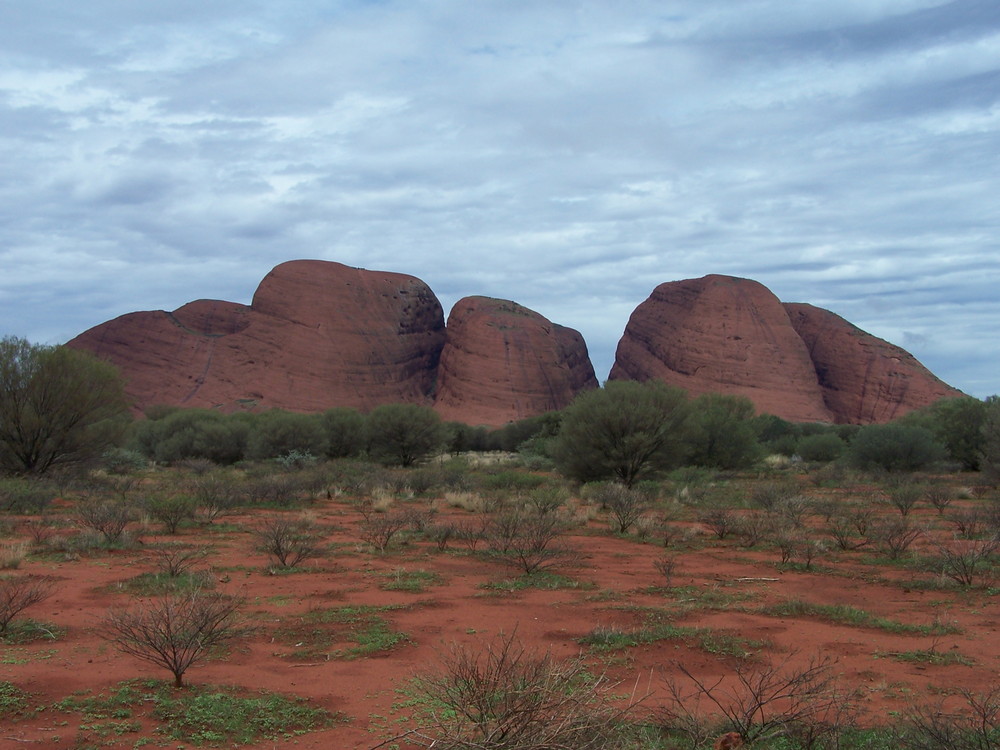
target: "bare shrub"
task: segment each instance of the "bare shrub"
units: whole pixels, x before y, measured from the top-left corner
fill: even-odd
[[[26,609],[44,600],[50,595],[54,585],[51,580],[45,577],[25,575],[0,578],[0,635],[5,634],[11,622]]]
[[[905,735],[906,747],[915,750],[995,750],[1000,740],[1000,683],[996,683],[983,692],[960,690],[958,694],[965,704],[955,709],[948,706],[944,700],[935,705],[913,707],[907,715],[908,730]]]
[[[775,510],[779,504],[798,495],[798,486],[792,482],[763,482],[755,485],[751,490],[749,496],[750,503],[760,509],[767,511]]]
[[[514,750],[519,748],[593,750],[613,750],[628,746],[631,739],[623,729],[627,715],[636,703],[633,698],[623,709],[608,699],[615,686],[602,675],[595,676],[581,658],[558,662],[550,653],[528,652],[513,635],[501,635],[476,650],[455,644],[442,658],[439,670],[416,677],[409,690],[416,728],[379,746],[403,739],[421,746],[452,750]]]
[[[562,564],[573,563],[578,557],[577,553],[559,542],[559,537],[566,529],[566,521],[554,514],[539,515],[526,512],[509,511],[497,517],[487,532],[486,540],[491,556],[512,567],[518,568],[528,575]]]
[[[972,586],[977,578],[982,572],[984,567],[988,566],[1000,547],[1000,542],[995,539],[976,542],[958,542],[937,545],[937,553],[934,560],[934,566],[943,576],[952,580],[962,586]]]
[[[194,478],[190,484],[189,491],[195,505],[195,518],[201,523],[210,524],[236,512],[241,502],[241,494],[238,484],[234,481],[216,474],[207,473]]]
[[[978,536],[985,521],[985,516],[981,510],[975,509],[968,509],[949,514],[948,519],[956,528],[958,535],[965,539],[973,539]]]
[[[927,485],[924,491],[924,497],[937,511],[939,515],[943,515],[945,511],[951,505],[955,498],[955,492],[948,485],[938,482]]]
[[[868,538],[856,536],[856,525],[851,517],[844,515],[837,515],[831,518],[826,530],[827,535],[831,537],[838,548],[843,551],[848,551],[858,549],[868,544]]]
[[[814,658],[801,667],[792,664],[793,655],[781,662],[737,662],[731,675],[719,679],[711,684],[697,677],[681,664],[675,665],[686,681],[672,679],[667,682],[668,702],[661,714],[661,721],[667,730],[686,735],[696,743],[704,743],[714,733],[711,729],[720,719],[746,743],[765,742],[785,736],[796,741],[795,747],[817,747],[824,737],[834,737],[854,721],[855,710],[852,698],[839,689],[834,670],[836,662],[829,658]]]
[[[735,530],[737,519],[735,512],[731,509],[722,507],[715,507],[707,510],[698,516],[698,520],[716,535],[720,540],[725,538]]]
[[[55,533],[56,527],[52,520],[44,517],[27,519],[21,526],[21,527],[28,535],[36,546],[44,546],[47,542]]]
[[[107,544],[112,545],[121,540],[128,524],[134,519],[134,510],[131,504],[124,501],[108,500],[95,500],[91,499],[78,504],[76,511],[76,517],[79,524],[99,533]]]
[[[664,556],[653,561],[653,565],[656,571],[660,574],[661,582],[664,587],[669,587],[672,581],[676,568],[676,558],[672,557]]]
[[[881,551],[894,560],[900,558],[923,533],[921,529],[910,524],[904,516],[898,519],[890,519],[874,524],[870,532],[870,536]]]
[[[418,508],[409,508],[401,512],[406,520],[406,524],[409,529],[418,533],[424,533],[432,523],[437,512],[435,509],[431,508],[422,509]]]
[[[648,508],[649,504],[649,497],[639,489],[627,487],[617,483],[609,482],[598,485],[594,491],[592,497],[595,502],[608,511],[612,531],[625,535]]]
[[[773,525],[766,515],[756,512],[751,512],[735,519],[733,526],[734,532],[739,539],[742,547],[752,548],[765,539]]]
[[[309,559],[321,556],[323,552],[321,544],[322,538],[316,529],[314,524],[304,519],[293,519],[275,516],[263,520],[252,532],[257,541],[257,550],[264,553],[278,566],[286,568],[293,568]]]
[[[191,570],[195,565],[206,557],[210,552],[209,548],[203,547],[199,548],[179,545],[171,545],[152,549],[150,553],[158,570],[172,578],[180,577]]]
[[[783,499],[774,506],[773,512],[783,523],[792,525],[798,527],[804,526],[806,519],[813,513],[815,509],[811,500],[805,497],[796,495],[797,496],[788,497]]]
[[[458,536],[459,528],[457,524],[451,523],[435,523],[428,527],[426,531],[427,537],[436,544],[438,550],[442,552],[446,550],[450,541]]]
[[[99,634],[116,648],[124,653],[166,669],[173,675],[175,688],[183,687],[183,675],[213,650],[252,634],[254,628],[244,623],[238,613],[245,600],[198,589],[192,592],[138,602],[128,609],[111,609],[103,622]]]
[[[922,498],[925,494],[925,490],[921,485],[910,483],[902,483],[890,489],[888,493],[888,499],[891,505],[896,508],[903,517],[908,516],[911,511]]]
[[[18,569],[30,551],[30,545],[27,541],[19,540],[0,543],[0,569],[7,570]]]
[[[160,495],[145,498],[140,504],[141,509],[155,520],[163,524],[165,532],[172,535],[177,533],[181,524],[194,518],[196,507],[195,499],[181,495]]]
[[[409,523],[405,513],[398,512],[380,513],[367,513],[358,526],[358,535],[361,540],[369,544],[381,554],[386,551],[394,539],[408,527]]]

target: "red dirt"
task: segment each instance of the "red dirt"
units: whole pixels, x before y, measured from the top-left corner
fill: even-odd
[[[471,555],[458,543],[442,554],[430,543],[418,540],[380,557],[362,548],[354,531],[360,517],[346,501],[319,502],[307,512],[332,528],[328,540],[344,545],[339,553],[289,575],[270,575],[245,532],[212,533],[191,529],[171,538],[146,529],[137,550],[67,561],[28,560],[19,572],[57,577],[57,588],[50,598],[24,614],[67,630],[59,640],[2,647],[0,677],[33,694],[33,704],[49,704],[80,690],[95,694],[129,678],[168,678],[166,672],[119,653],[97,637],[95,629],[108,607],[128,604],[128,595],[114,592],[114,584],[154,569],[147,547],[166,540],[212,545],[216,551],[208,560],[221,590],[248,596],[247,610],[262,631],[225,658],[197,664],[185,677],[192,684],[230,684],[297,695],[349,718],[349,723],[287,740],[261,742],[253,748],[371,748],[392,733],[378,727],[393,718],[397,692],[415,672],[435,665],[438,654],[454,642],[473,644],[515,630],[522,641],[563,656],[580,654],[578,640],[598,626],[633,627],[642,622],[641,608],[652,607],[677,613],[675,623],[766,642],[764,653],[803,664],[816,655],[835,657],[842,680],[861,691],[868,722],[877,723],[914,702],[933,701],[946,688],[982,689],[995,680],[1000,662],[1000,603],[986,591],[908,589],[903,583],[919,574],[867,562],[862,552],[831,552],[817,563],[817,571],[779,570],[774,550],[740,548],[731,538],[721,541],[702,532],[673,552],[678,560],[673,587],[692,587],[687,594],[664,593],[652,562],[664,554],[659,545],[609,536],[598,520],[575,532],[568,541],[586,555],[580,567],[566,572],[589,588],[495,594],[479,586],[511,575],[497,564]],[[384,655],[350,660],[295,661],[287,656],[294,647],[273,638],[276,626],[312,608],[347,605],[411,605],[384,615],[410,639]],[[677,674],[675,662],[710,681],[731,672],[731,661],[678,640],[660,642],[592,658],[595,664],[623,682],[619,692],[651,693],[644,706],[651,709],[665,701],[664,678]],[[761,606],[793,598],[821,604],[850,604],[877,615],[912,624],[955,623],[961,632],[945,637],[906,636],[812,619],[779,618],[754,612]],[[0,746],[70,748],[87,732],[78,732],[75,716],[48,710],[0,729]],[[443,581],[419,593],[382,591],[378,575],[400,569],[438,572]],[[972,658],[975,666],[940,666],[896,661],[890,653],[932,648]],[[684,609],[696,591],[745,598],[727,610]],[[131,747],[138,735],[98,740],[102,747]],[[471,514],[442,506],[442,514],[466,519]],[[147,731],[156,744],[177,745]],[[249,525],[252,516],[226,520]],[[937,522],[930,511],[922,520]]]

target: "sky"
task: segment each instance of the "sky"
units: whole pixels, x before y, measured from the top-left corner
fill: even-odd
[[[258,282],[279,262],[309,257],[416,276],[431,286],[447,311],[467,294],[512,299],[584,334],[598,378],[606,379],[628,317],[659,283],[717,273],[756,279],[786,302],[812,302],[909,351],[943,380],[978,398],[1000,392],[1000,8],[998,0],[592,0],[210,0],[0,0],[0,333],[56,345],[99,323],[136,310],[172,309],[202,297],[249,303]]]

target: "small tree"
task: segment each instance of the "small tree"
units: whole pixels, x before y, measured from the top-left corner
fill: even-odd
[[[196,507],[196,503],[193,498],[181,495],[164,495],[162,496],[151,496],[142,501],[141,508],[153,518],[163,524],[165,532],[172,535],[177,533],[181,524],[194,518]]]
[[[679,465],[688,451],[686,439],[687,422],[690,408],[684,391],[656,382],[612,381],[605,384],[604,388],[583,393],[564,411],[560,431],[552,443],[553,457],[559,470],[567,476],[580,481],[616,479],[628,488],[643,478]]]
[[[34,346],[22,338],[8,337],[0,340],[0,471],[19,474],[40,474],[60,466],[78,465],[95,460],[119,441],[130,419],[121,376],[113,366],[85,352],[65,347]]]
[[[142,601],[127,609],[111,609],[103,623],[99,634],[120,651],[168,670],[173,675],[175,688],[183,687],[184,674],[213,650],[250,635],[255,629],[241,621],[239,612],[245,600],[198,589],[189,593]]]
[[[927,428],[897,422],[886,424],[872,424],[861,428],[852,440],[849,449],[850,462],[859,469],[898,472],[916,471],[944,458],[946,454],[945,449]]]
[[[366,424],[370,456],[383,464],[408,467],[424,460],[443,449],[446,436],[445,428],[438,415],[431,408],[412,404],[387,404],[375,408],[367,417]]]
[[[35,576],[24,575],[0,578],[0,635],[5,634],[12,620],[29,607],[42,601],[50,595],[54,584],[49,578]]]
[[[980,460],[980,465],[984,478],[993,485],[1000,483],[1000,396],[992,396],[986,399],[986,405],[981,428],[982,438]]]
[[[754,427],[754,406],[747,397],[729,394],[709,393],[700,396],[692,402],[689,435],[690,450],[689,461],[695,465],[724,469],[737,469],[750,467],[761,457],[762,451],[759,445]]]
[[[80,503],[75,511],[79,524],[100,533],[107,544],[115,544],[121,539],[127,526],[134,519],[134,511],[131,505],[124,501],[92,499]]]

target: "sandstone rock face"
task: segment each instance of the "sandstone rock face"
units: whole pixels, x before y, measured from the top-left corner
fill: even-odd
[[[712,275],[701,278],[660,284],[632,314],[619,345],[609,379],[657,380],[686,389],[693,397],[710,391],[750,397],[759,412],[775,414],[792,421],[834,421],[824,401],[807,348],[792,326],[780,301],[761,284],[745,279]]]
[[[260,284],[250,306],[207,299],[191,303],[173,312],[136,312],[95,327],[68,342],[117,364],[127,380],[127,392],[139,409],[158,403],[228,409],[277,407],[301,411],[318,411],[338,405],[366,409],[389,402],[429,403],[444,337],[443,311],[436,297],[422,281],[407,275],[357,269],[326,261],[294,261],[277,266]]]
[[[554,324],[541,315],[511,301],[480,297],[466,297],[455,304],[448,318],[446,342],[441,356],[435,407],[442,417],[474,424],[499,425],[567,406],[579,392],[599,386],[583,338],[577,331]]]
[[[884,423],[943,398],[959,396],[961,392],[943,383],[906,351],[859,329],[832,312],[806,304],[785,304],[791,322],[809,350],[826,403],[837,422],[857,424]]]

